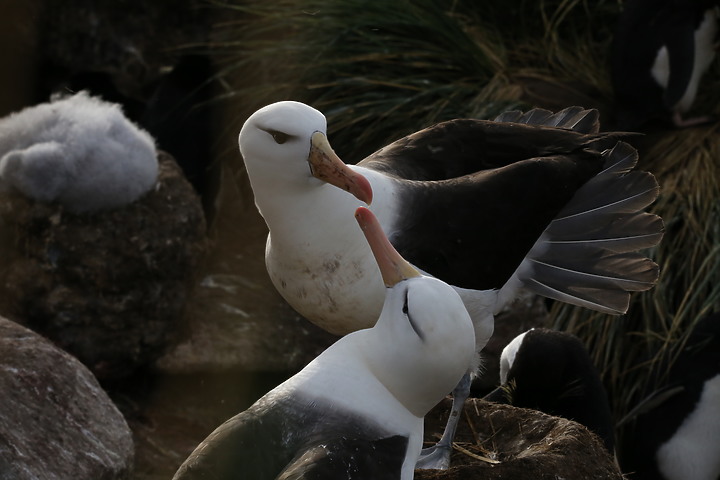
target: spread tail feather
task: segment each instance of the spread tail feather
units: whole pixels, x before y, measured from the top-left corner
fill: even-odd
[[[664,226],[660,217],[641,211],[656,199],[659,188],[656,179],[649,172],[631,171],[637,161],[637,152],[628,144],[621,142],[603,153],[606,158],[605,168],[583,186],[543,233],[503,290],[521,286],[542,296],[604,312],[618,314],[627,312],[630,292],[650,289],[657,281],[659,269],[655,263],[636,251],[657,245],[663,236]],[[501,292],[501,298],[507,298],[509,292]]]

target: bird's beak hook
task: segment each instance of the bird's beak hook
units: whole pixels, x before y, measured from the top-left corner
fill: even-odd
[[[371,205],[373,195],[372,188],[368,180],[362,175],[356,172],[343,162],[335,153],[332,149],[325,135],[319,131],[315,131],[312,136],[310,151],[308,157],[308,161],[312,175],[321,180],[349,192],[361,201],[365,202],[367,205]]]

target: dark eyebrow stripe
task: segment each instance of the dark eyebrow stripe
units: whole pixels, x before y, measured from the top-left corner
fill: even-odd
[[[408,304],[408,292],[406,289],[405,296],[405,300],[403,308],[403,313],[405,313],[412,328],[419,338],[423,341],[425,340],[425,336],[421,329],[416,325],[409,313]]]
[[[281,134],[286,136],[289,138],[295,138],[298,136],[296,135],[289,134],[283,131],[271,128],[266,128],[258,126],[257,128],[260,130],[265,132],[271,135],[277,134]]]

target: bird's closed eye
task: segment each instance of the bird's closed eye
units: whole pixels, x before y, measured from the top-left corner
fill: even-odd
[[[422,340],[424,341],[425,337],[424,333],[422,331],[419,327],[413,320],[409,313],[408,302],[408,297],[407,293],[406,293],[402,310],[403,314],[407,317],[409,323],[413,330],[418,336]]]

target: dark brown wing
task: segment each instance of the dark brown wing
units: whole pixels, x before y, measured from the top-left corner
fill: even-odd
[[[555,114],[542,110],[536,109],[526,113],[508,112],[498,117],[501,121],[493,121],[473,119],[458,119],[437,124],[398,140],[374,153],[357,165],[386,173],[397,178],[428,181],[443,180],[460,177],[484,170],[508,165],[518,161],[536,157],[570,153],[585,149],[600,151],[613,146],[624,133],[598,133],[597,111],[571,107]]]
[[[658,266],[636,251],[657,245],[664,231],[661,218],[642,211],[657,197],[658,186],[653,176],[645,172],[631,171],[637,162],[637,152],[627,144],[620,142],[612,149],[601,153],[587,150],[519,161],[503,167],[479,172],[455,179],[433,182],[396,181],[402,208],[396,224],[387,227],[392,243],[406,259],[427,272],[455,286],[476,290],[501,289],[513,275],[528,289],[544,296],[602,311],[618,313],[626,310],[630,291],[647,290],[657,281]]]

